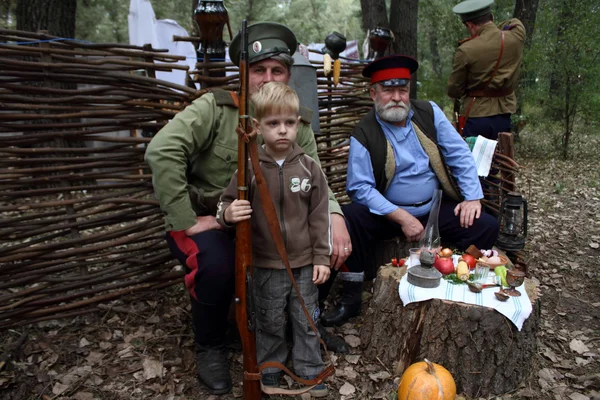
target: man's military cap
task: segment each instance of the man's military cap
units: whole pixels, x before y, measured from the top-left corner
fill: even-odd
[[[418,63],[414,58],[403,55],[392,55],[377,59],[368,64],[362,71],[362,75],[371,79],[372,84],[378,83],[383,86],[407,86],[411,78],[411,73],[415,72],[418,68]]]
[[[466,0],[456,5],[453,9],[453,13],[460,15],[463,22],[466,22],[482,16],[491,13],[491,5],[494,4],[494,0]]]
[[[297,48],[297,39],[293,32],[287,27],[281,24],[269,22],[260,22],[248,26],[248,59],[249,63],[257,62],[283,53],[293,55]],[[239,66],[241,49],[241,33],[238,33],[233,39],[229,48],[229,56],[233,63]]]

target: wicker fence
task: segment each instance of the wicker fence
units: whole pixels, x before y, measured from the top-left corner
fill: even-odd
[[[96,305],[132,293],[162,288],[181,282],[182,270],[171,258],[164,242],[162,215],[152,193],[151,177],[143,161],[144,147],[161,127],[202,92],[153,78],[155,71],[181,67],[171,64],[179,58],[151,48],[111,44],[90,44],[26,32],[0,30],[0,230],[0,328],[57,318],[69,317],[95,311]],[[331,185],[341,201],[346,201],[344,192],[348,137],[353,126],[370,108],[366,82],[360,75],[361,63],[344,62],[339,86],[334,86],[330,77],[324,77],[322,65],[317,65],[321,132],[316,136],[321,160]],[[201,74],[192,74],[198,82],[211,81],[231,90],[237,86],[237,75],[214,79]],[[508,183],[514,182],[515,169],[510,157],[499,156],[495,158]],[[232,64],[215,63],[205,67],[238,71]]]

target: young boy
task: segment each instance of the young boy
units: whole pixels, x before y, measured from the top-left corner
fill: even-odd
[[[299,100],[293,89],[281,82],[268,82],[250,98],[255,109],[253,123],[264,143],[258,150],[261,168],[276,210],[293,274],[309,313],[316,323],[319,314],[317,285],[326,282],[330,274],[331,238],[328,199],[328,188],[325,176],[317,163],[303,152],[295,142],[299,121]],[[285,365],[288,352],[285,339],[286,321],[284,310],[287,303],[293,331],[292,360],[296,374],[311,380],[322,371],[323,367],[318,338],[312,330],[302,310],[296,293],[271,236],[259,196],[253,171],[249,164],[248,175],[252,179],[249,194],[250,201],[236,199],[237,191],[237,172],[221,197],[217,213],[217,221],[226,228],[240,221],[251,219],[254,273],[253,277],[256,312],[256,342],[258,363],[275,361]],[[265,386],[278,387],[282,372],[275,368],[268,368],[263,371],[262,382]],[[309,391],[313,397],[327,396],[327,387],[322,383]]]

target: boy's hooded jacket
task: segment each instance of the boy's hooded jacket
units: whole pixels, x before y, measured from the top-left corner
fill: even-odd
[[[293,144],[293,149],[281,166],[259,146],[258,151],[261,168],[269,189],[270,195],[276,210],[291,267],[297,268],[312,264],[323,265],[330,265],[331,243],[331,229],[328,199],[328,188],[326,178],[320,167],[313,159],[306,155],[298,145]],[[248,175],[251,179],[249,198],[253,210],[251,220],[253,256],[253,265],[257,267],[283,269],[285,268],[272,239],[260,199],[255,177],[250,161],[248,164]],[[237,170],[221,197],[217,212],[217,220],[223,227],[232,228],[224,220],[224,211],[237,197]]]

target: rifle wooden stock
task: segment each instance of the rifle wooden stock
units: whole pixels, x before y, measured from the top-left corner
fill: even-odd
[[[252,273],[252,253],[250,219],[236,224],[236,246],[235,269],[236,320],[242,344],[244,373],[243,380],[243,400],[261,400],[260,375],[257,363],[255,334],[249,323],[247,302],[248,298],[248,289],[247,285],[250,281]],[[247,133],[249,128],[248,113],[248,53],[247,24],[245,19],[242,23],[241,37],[240,80],[239,113],[241,126]],[[238,199],[248,201],[247,157],[247,143],[243,140],[238,140],[238,173],[237,177],[238,187]]]

